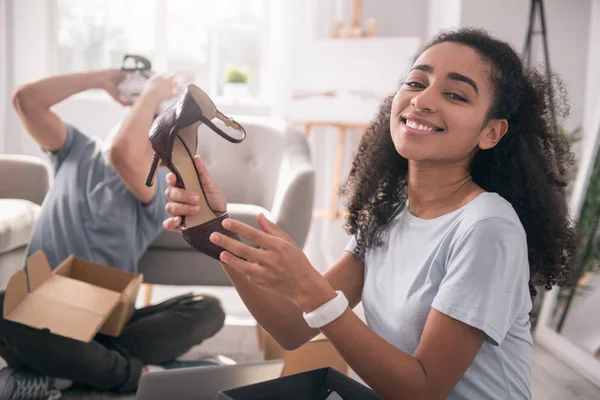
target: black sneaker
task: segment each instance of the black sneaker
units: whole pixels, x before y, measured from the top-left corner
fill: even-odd
[[[6,367],[0,370],[0,400],[57,400],[61,398],[61,392],[55,387],[54,378],[40,375],[33,372],[19,371]]]

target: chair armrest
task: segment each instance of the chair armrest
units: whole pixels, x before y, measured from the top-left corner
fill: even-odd
[[[2,171],[0,178],[0,198],[15,198],[28,200],[36,204],[41,205],[49,188],[50,177],[48,168],[43,161],[35,157],[23,155],[14,155],[0,154],[0,171]]]
[[[271,212],[273,217],[272,221],[292,237],[299,247],[303,248],[311,224],[314,200],[315,184],[315,171],[311,161],[310,151],[306,139],[300,134],[290,138],[295,142],[288,147],[281,161],[280,172]]]

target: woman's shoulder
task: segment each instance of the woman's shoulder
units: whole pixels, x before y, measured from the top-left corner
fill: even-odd
[[[461,225],[463,225],[463,229],[468,229],[474,226],[487,226],[492,229],[497,225],[501,224],[504,225],[509,224],[520,230],[524,230],[522,224],[518,216],[511,203],[498,194],[490,192],[484,192],[472,201],[465,207],[461,217]]]

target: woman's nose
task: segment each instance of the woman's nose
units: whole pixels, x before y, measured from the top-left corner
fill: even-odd
[[[418,92],[413,96],[411,100],[411,104],[416,110],[429,112],[433,112],[437,111],[436,99],[434,94],[430,87]]]

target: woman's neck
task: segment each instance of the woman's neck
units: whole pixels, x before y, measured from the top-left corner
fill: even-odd
[[[456,210],[477,197],[483,190],[473,182],[470,172],[465,165],[427,164],[409,161],[408,174],[408,193],[409,207],[411,214],[424,219],[432,219]]]

